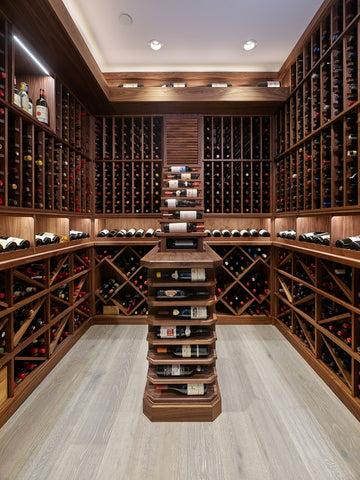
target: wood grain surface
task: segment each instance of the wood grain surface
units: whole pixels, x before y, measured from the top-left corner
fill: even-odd
[[[212,423],[152,423],[142,414],[142,398],[146,380],[147,326],[115,325],[96,325],[91,327],[4,426],[0,431],[0,480],[7,480],[166,480],[305,480],[360,479],[360,424],[300,356],[275,327],[270,325],[246,326],[217,326],[217,367],[222,399],[222,414]]]

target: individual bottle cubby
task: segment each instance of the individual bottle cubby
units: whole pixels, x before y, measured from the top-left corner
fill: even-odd
[[[207,193],[204,201],[205,213],[268,213],[270,210],[270,180],[271,166],[269,161],[251,161],[247,162],[233,161],[204,161],[204,187]]]
[[[97,315],[105,315],[103,314],[130,316],[145,315],[147,311],[147,305],[146,301],[147,293],[147,270],[140,265],[140,258],[153,247],[142,246],[128,246],[119,247],[108,247],[100,246],[96,247],[96,298],[95,302]]]
[[[153,160],[158,160],[162,158],[162,117],[97,117],[95,120],[95,155],[97,160],[142,160],[146,159]]]
[[[209,117],[205,116],[203,122],[203,159],[208,160],[214,159],[229,160],[258,159],[270,159],[270,146],[271,142],[270,129],[270,117],[242,117],[220,116]]]
[[[96,189],[95,206],[97,214],[105,213],[110,214],[116,213],[123,214],[136,214],[159,213],[161,204],[161,162],[156,161],[116,162],[111,161],[109,162],[97,162],[95,165]]]

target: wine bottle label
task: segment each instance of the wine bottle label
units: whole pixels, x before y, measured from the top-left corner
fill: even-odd
[[[14,104],[18,106],[19,107],[21,107],[21,98],[19,94],[18,93],[14,93]]]
[[[163,290],[162,293],[163,296],[171,297],[179,295],[178,294],[178,290],[172,289],[168,290]]]
[[[182,357],[191,357],[191,345],[182,345]],[[198,345],[197,347],[197,352],[198,350]],[[198,354],[197,356],[199,356]]]
[[[170,374],[172,376],[180,376],[181,374],[181,366],[178,364],[174,364],[170,366],[170,371],[169,373],[166,369],[166,374]]]
[[[186,167],[184,166],[173,166],[169,168],[169,171],[173,173],[181,173],[186,171]]]
[[[48,124],[48,108],[44,106],[40,105],[36,105],[36,117],[39,121],[43,123]]]
[[[206,276],[205,269],[203,268],[192,268],[191,271],[191,281],[204,281],[206,280]]]
[[[205,391],[204,384],[188,384],[187,387],[187,395],[204,395]]]
[[[168,187],[171,188],[177,188],[178,186],[178,180],[169,180],[168,183]]]
[[[177,206],[177,200],[175,199],[169,199],[165,202],[167,202],[167,206],[170,208],[173,208]]]
[[[192,307],[191,308],[191,319],[206,319],[207,317],[207,307],[203,306],[197,306],[199,307],[194,306]]]
[[[187,232],[187,223],[172,223],[170,224],[169,225],[169,232],[176,233],[180,233]]]
[[[197,211],[180,211],[180,219],[196,219],[197,217]]]
[[[160,329],[160,338],[176,338],[176,327],[168,326],[161,326]]]
[[[186,196],[189,197],[197,197],[198,193],[198,190],[196,189],[192,189],[190,188],[186,190]]]
[[[191,173],[182,173],[181,175],[181,179],[183,180],[187,180],[189,179],[190,181],[191,177]]]

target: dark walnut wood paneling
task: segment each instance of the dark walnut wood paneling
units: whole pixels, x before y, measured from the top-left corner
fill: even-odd
[[[197,117],[192,118],[180,117],[166,118],[164,133],[164,150],[166,163],[170,165],[179,164],[198,164],[198,123],[199,121]]]

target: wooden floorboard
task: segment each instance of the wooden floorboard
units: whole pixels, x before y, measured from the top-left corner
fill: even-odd
[[[279,332],[272,325],[222,325],[217,327],[217,367],[222,400],[222,414],[212,423],[152,423],[142,413],[142,398],[146,381],[147,363],[146,327],[129,325],[93,325],[31,395],[0,431],[0,480],[178,480],[360,480],[360,424]]]

